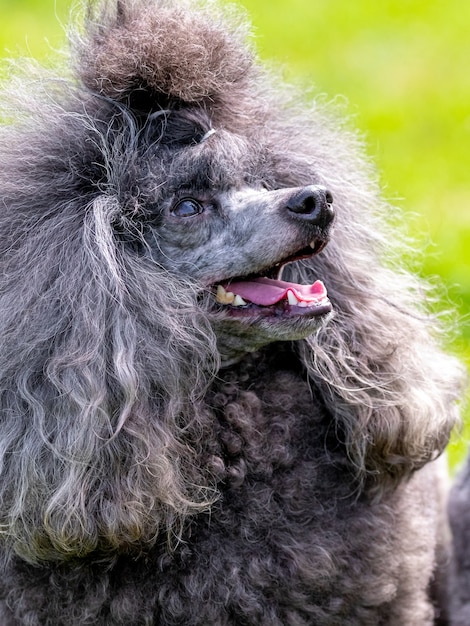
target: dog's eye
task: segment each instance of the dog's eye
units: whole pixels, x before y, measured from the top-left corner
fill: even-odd
[[[171,210],[171,214],[177,217],[191,217],[199,214],[203,212],[203,208],[200,203],[193,199],[189,198],[186,198],[181,200],[174,205]]]

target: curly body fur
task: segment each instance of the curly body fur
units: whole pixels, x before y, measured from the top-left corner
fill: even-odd
[[[448,505],[451,531],[453,539],[448,581],[448,594],[451,607],[449,625],[454,626],[466,626],[470,621],[470,550],[469,546],[470,530],[470,459],[468,459],[457,477],[450,493]]]
[[[427,317],[422,283],[398,267],[394,231],[384,227],[384,206],[357,139],[318,103],[309,106],[256,62],[239,16],[206,4],[112,0],[88,6],[85,31],[74,39],[75,78],[40,77],[12,80],[4,104],[0,144],[1,353],[0,358],[0,531],[3,573],[0,584],[1,625],[55,626],[74,624],[190,626],[431,625],[436,615],[429,592],[445,542],[440,502],[439,457],[455,422],[460,385],[460,367],[440,349],[435,336],[436,320]],[[237,317],[214,305],[213,285],[228,278],[262,272],[322,235],[301,217],[281,210],[294,191],[310,186],[332,192],[337,219],[329,243],[319,255],[287,264],[282,278],[306,285],[319,278],[326,284],[334,313],[326,316]],[[195,218],[174,216],[174,199],[197,196],[205,212]]]

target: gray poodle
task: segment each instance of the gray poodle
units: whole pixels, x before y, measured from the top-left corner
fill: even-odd
[[[394,211],[382,203],[357,139],[318,103],[312,104],[256,61],[243,20],[234,9],[186,0],[102,0],[86,7],[85,26],[74,33],[72,67],[57,76],[38,72],[30,64],[12,79],[2,96],[0,151],[1,350],[0,357],[0,543],[1,549],[0,624],[34,626],[421,626],[446,617],[443,597],[447,540],[442,501],[445,479],[439,459],[455,422],[461,383],[460,366],[439,349],[435,320],[427,315],[423,285],[399,266],[396,229],[384,226],[384,214]]]

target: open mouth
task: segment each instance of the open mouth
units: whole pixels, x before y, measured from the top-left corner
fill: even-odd
[[[283,267],[289,263],[302,259],[309,258],[320,251],[325,246],[324,242],[314,241],[309,246],[286,258],[281,262],[263,272],[263,274],[238,277],[223,281],[216,286],[215,298],[217,303],[228,310],[231,315],[243,316],[255,314],[265,316],[283,316],[288,315],[317,316],[329,313],[332,309],[324,284],[319,280],[310,285],[306,285],[285,281],[280,279]]]

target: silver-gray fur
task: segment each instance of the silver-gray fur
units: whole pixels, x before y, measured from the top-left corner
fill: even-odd
[[[445,617],[445,606],[435,607],[429,591],[444,575],[437,566],[445,553],[438,458],[456,421],[461,384],[461,367],[439,347],[439,321],[427,314],[427,286],[400,267],[400,233],[386,225],[388,212],[357,138],[318,101],[312,104],[256,61],[239,13],[208,3],[161,0],[104,0],[87,6],[84,28],[73,35],[73,67],[53,76],[28,65],[14,75],[2,95],[0,147],[0,401],[0,538],[1,544],[0,617],[2,626],[123,625],[195,626],[424,625]],[[264,307],[217,305],[213,292],[218,283],[268,271],[287,260],[282,280],[309,285],[319,278],[325,283],[334,312],[284,306],[271,316]],[[315,217],[298,199],[307,195],[321,214]],[[325,249],[315,256],[307,254],[309,244]],[[331,232],[331,195],[336,216]]]
[[[452,554],[450,564],[450,573],[448,583],[448,594],[451,607],[449,622],[451,626],[465,626],[470,623],[470,486],[470,462],[468,459],[459,473],[450,493],[448,506],[451,530],[453,539],[452,546]]]

